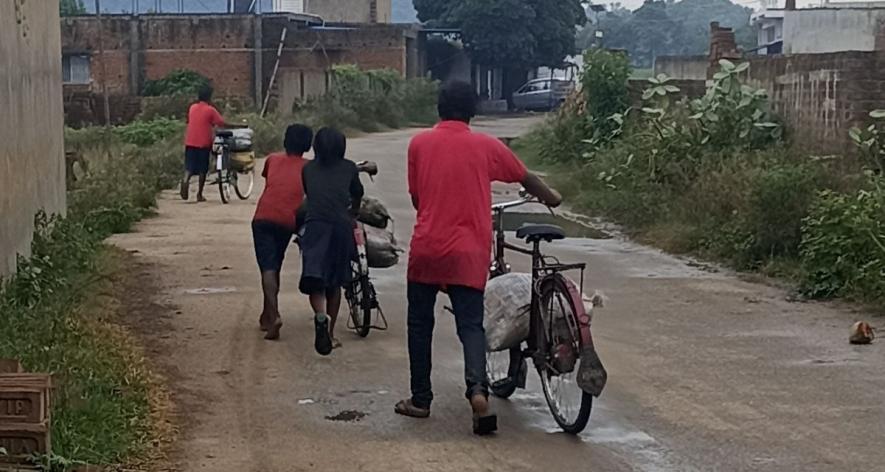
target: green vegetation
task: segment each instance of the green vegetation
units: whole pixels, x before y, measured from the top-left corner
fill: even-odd
[[[749,20],[752,9],[727,0],[683,0],[679,1],[647,0],[641,7],[634,11],[622,8],[600,14],[595,22],[582,29],[578,35],[578,46],[583,49],[599,46],[626,50],[635,67],[651,68],[655,57],[663,55],[703,55],[708,51],[710,23],[716,21],[725,27],[735,28],[737,44],[747,50],[756,46],[756,33]],[[596,36],[599,30],[603,35],[601,39]]]
[[[143,95],[148,96],[181,95],[186,95],[191,97],[195,97],[200,89],[208,86],[210,82],[209,79],[194,71],[182,69],[178,69],[171,72],[161,79],[147,81],[144,88]]]
[[[68,16],[82,15],[86,13],[86,9],[83,3],[83,0],[59,0],[60,15],[63,17]]]
[[[172,185],[179,173],[180,134],[151,142],[138,138],[138,146],[125,143],[126,132],[112,134],[109,146],[115,156],[109,158],[97,150],[87,150],[92,172],[68,193],[69,208],[66,218],[37,215],[31,258],[19,260],[17,274],[4,282],[0,297],[0,356],[20,359],[29,371],[53,373],[56,380],[52,421],[53,456],[38,460],[47,467],[60,470],[80,464],[118,464],[145,456],[151,429],[149,397],[153,380],[136,347],[109,314],[97,309],[84,309],[84,303],[94,303],[95,293],[108,284],[109,260],[102,241],[112,233],[128,231],[134,223],[152,211],[157,191]],[[103,129],[68,131],[69,138],[86,143],[102,142]]]
[[[579,0],[536,1],[510,0],[415,0],[414,4],[420,20],[435,26],[454,27],[461,30],[466,48],[477,63],[520,69],[526,69],[539,66],[559,66],[565,57],[575,52],[575,27],[585,25],[587,18]]]
[[[151,397],[156,382],[139,354],[138,343],[128,338],[112,308],[102,307],[100,301],[121,290],[116,284],[125,270],[119,257],[102,243],[110,234],[130,231],[134,224],[155,210],[157,192],[174,186],[181,176],[183,120],[164,116],[159,106],[149,116],[127,125],[108,129],[98,127],[65,130],[66,146],[81,153],[89,164],[89,173],[69,188],[67,217],[37,215],[31,258],[18,260],[18,272],[0,286],[0,357],[19,358],[29,371],[53,373],[57,384],[52,423],[53,456],[34,459],[50,470],[67,470],[82,464],[103,465],[131,464],[149,456],[157,435],[150,415],[157,413]],[[232,121],[243,119],[256,130],[254,141],[258,154],[281,149],[284,127],[294,121],[364,131],[432,121],[435,115],[436,84],[423,80],[405,80],[390,71],[362,71],[347,67],[336,69],[331,93],[300,105],[294,112],[261,117],[252,112],[229,115]]]
[[[584,80],[596,84],[566,103],[554,117],[514,146],[531,163],[545,168],[569,201],[578,208],[616,220],[637,238],[674,252],[695,254],[722,261],[736,268],[792,278],[803,292],[812,297],[844,297],[873,302],[885,301],[885,191],[880,178],[885,147],[878,123],[851,133],[858,145],[859,156],[811,157],[782,139],[782,126],[769,114],[766,93],[740,82],[744,66],[724,61],[705,97],[695,100],[679,99],[678,90],[666,77],[650,78],[641,105],[617,110],[617,103],[626,103],[622,54],[594,51],[587,54]],[[872,118],[881,120],[883,113],[876,112]]]

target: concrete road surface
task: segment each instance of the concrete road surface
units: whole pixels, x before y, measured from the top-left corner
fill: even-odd
[[[567,261],[586,261],[591,269],[584,288],[604,291],[610,304],[595,315],[594,334],[609,372],[609,386],[594,407],[589,427],[579,438],[559,433],[547,410],[535,372],[530,373],[529,388],[507,401],[494,401],[502,421],[499,435],[480,439],[471,435],[469,410],[463,395],[461,353],[450,314],[439,312],[434,349],[434,384],[437,397],[430,420],[416,420],[393,415],[393,404],[409,394],[405,342],[405,257],[398,268],[372,272],[391,328],[360,340],[342,329],[337,333],[345,346],[326,359],[314,354],[311,315],[306,299],[298,294],[299,252],[291,250],[284,270],[282,304],[285,322],[280,342],[264,341],[257,325],[261,296],[249,225],[260,186],[251,200],[221,206],[215,189],[207,190],[208,204],[182,203],[173,192],[164,193],[157,217],[144,221],[134,233],[115,237],[115,244],[135,252],[149,267],[158,283],[156,301],[175,308],[157,315],[162,327],[145,335],[160,364],[168,370],[184,429],[174,455],[177,470],[190,471],[598,471],[885,471],[885,343],[857,347],[847,344],[849,326],[864,314],[825,304],[791,302],[781,290],[742,281],[722,271],[712,271],[621,239],[574,239],[551,246],[551,252]],[[383,198],[395,216],[397,238],[407,244],[415,217],[406,192],[406,146],[415,129],[354,138],[349,144],[349,158],[378,161],[381,171],[374,184],[366,181],[367,193]],[[505,137],[518,135],[536,120],[524,118],[481,122],[476,128]]]

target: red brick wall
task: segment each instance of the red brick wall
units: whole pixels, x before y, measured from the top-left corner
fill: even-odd
[[[750,60],[749,79],[750,83],[768,90],[773,109],[786,121],[788,130],[795,142],[804,144],[816,152],[828,153],[843,152],[850,148],[847,132],[851,127],[869,122],[868,114],[872,110],[885,107],[885,78],[881,73],[885,64],[885,54],[874,52],[842,52],[838,53],[761,57]]]
[[[104,19],[104,43],[108,91],[113,95],[139,95],[146,80],[156,80],[176,69],[189,69],[200,73],[212,80],[218,97],[252,97],[254,93],[255,17],[251,15],[213,15],[161,16],[143,15],[138,17],[110,16]],[[407,27],[391,25],[370,25],[350,26],[345,29],[308,30],[282,16],[267,15],[261,18],[262,42],[262,82],[266,91],[276,60],[276,53],[283,27],[289,27],[280,67],[289,69],[326,70],[334,64],[354,64],[367,69],[386,68],[393,69],[405,75],[407,71],[406,41]],[[100,91],[101,61],[98,55],[98,20],[94,17],[74,17],[61,20],[63,49],[66,53],[91,54],[92,92]],[[129,77],[134,70],[136,77]]]

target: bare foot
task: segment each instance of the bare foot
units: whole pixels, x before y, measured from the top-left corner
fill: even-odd
[[[197,198],[197,202],[205,202],[207,201],[205,197],[201,195],[198,195]]]
[[[268,331],[268,325],[269,323],[267,319],[267,316],[262,312],[259,318],[259,324],[261,331]]]
[[[332,348],[335,349],[340,348],[343,346],[341,342],[338,339],[334,338],[332,340]]]
[[[487,396],[479,394],[472,397],[469,401],[475,416],[479,416],[480,417],[488,415],[490,407],[489,406],[489,401]]]
[[[267,331],[264,339],[269,340],[278,340],[280,336],[280,331],[283,324],[280,318],[277,318],[275,321],[267,325]]]

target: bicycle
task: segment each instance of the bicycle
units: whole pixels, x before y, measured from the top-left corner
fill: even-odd
[[[520,200],[492,205],[494,221],[494,255],[490,270],[491,279],[509,273],[511,269],[505,258],[505,249],[532,256],[532,281],[529,336],[522,343],[508,350],[487,353],[488,377],[492,395],[507,399],[519,388],[525,388],[528,369],[526,359],[531,359],[540,377],[546,402],[557,424],[567,433],[578,434],[585,428],[589,420],[593,399],[601,394],[607,379],[607,374],[594,348],[590,328],[591,320],[583,305],[582,289],[586,264],[580,263],[564,264],[554,257],[541,254],[541,243],[564,239],[565,235],[560,227],[544,224],[524,225],[517,230],[516,237],[531,244],[531,250],[509,243],[505,239],[503,216],[507,209],[538,202],[524,195]],[[580,270],[580,285],[575,284],[562,272]],[[564,395],[571,398],[569,404],[560,396]]]
[[[372,329],[383,331],[388,329],[388,323],[378,300],[377,293],[370,277],[366,245],[365,225],[354,218],[353,227],[357,256],[351,261],[351,282],[345,287],[344,295],[348,304],[349,318],[347,327],[361,337],[366,338]],[[367,161],[357,163],[358,172],[366,173],[371,178],[378,173],[377,164]],[[377,312],[380,324],[376,325],[372,320],[374,312]],[[295,238],[295,244],[300,244],[301,231]]]
[[[354,238],[357,249],[357,256],[352,262],[352,273],[351,282],[345,289],[345,297],[348,303],[350,317],[347,328],[352,330],[359,336],[365,338],[374,329],[383,331],[388,329],[388,325],[377,297],[377,293],[370,278],[366,244],[366,236],[364,224],[354,218]],[[372,179],[378,172],[377,164],[369,161],[361,161],[356,164],[359,171],[365,173]],[[372,314],[377,311],[381,325],[376,325],[372,320]]]
[[[230,130],[221,130],[216,132],[216,136],[213,151],[216,157],[215,180],[208,185],[218,185],[222,202],[227,205],[232,200],[231,187],[240,200],[247,200],[251,195],[254,188],[254,163],[255,159],[253,150],[239,152],[233,151],[234,145],[234,132]]]

